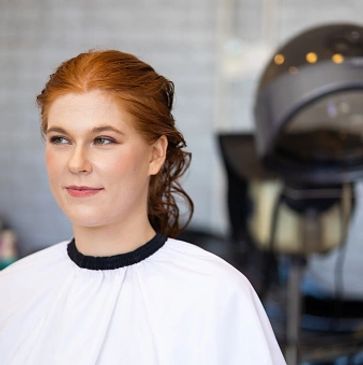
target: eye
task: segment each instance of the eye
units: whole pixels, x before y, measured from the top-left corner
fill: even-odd
[[[110,137],[103,136],[99,136],[94,139],[94,144],[99,145],[106,145],[116,143],[116,140]]]
[[[68,144],[69,142],[65,137],[61,136],[53,136],[49,138],[49,142],[53,144],[61,145],[62,144]]]

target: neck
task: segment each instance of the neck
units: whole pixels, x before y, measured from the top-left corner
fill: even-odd
[[[86,227],[77,225],[73,225],[73,232],[77,248],[82,254],[92,256],[110,256],[129,252],[133,251],[147,242],[154,237],[156,233],[147,219],[141,225],[140,222],[132,224],[124,224],[127,222],[122,222],[122,224],[114,224],[92,227]]]

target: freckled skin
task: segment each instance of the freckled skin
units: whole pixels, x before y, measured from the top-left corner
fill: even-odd
[[[99,91],[92,91],[81,94],[67,94],[56,99],[49,108],[45,153],[45,157],[51,190],[56,200],[61,208],[69,218],[74,226],[87,227],[98,227],[113,225],[123,227],[148,224],[147,217],[147,201],[148,187],[150,175],[156,174],[164,162],[167,143],[165,138],[153,144],[148,144],[133,126],[132,117],[124,110],[109,96]],[[98,194],[88,197],[77,198],[70,196],[65,187],[70,185],[88,186],[102,189]],[[121,134],[111,130],[106,130],[95,133],[92,129],[106,125],[120,130]],[[65,132],[55,131],[51,128],[62,128]]]

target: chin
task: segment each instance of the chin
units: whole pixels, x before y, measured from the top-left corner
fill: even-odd
[[[89,228],[93,228],[102,226],[106,224],[105,222],[104,222],[100,219],[80,217],[68,216],[69,220],[71,221],[72,225],[77,226],[85,227]]]
[[[92,228],[93,227],[97,227],[108,224],[105,218],[105,215],[102,215],[102,212],[98,211],[81,212],[77,212],[75,208],[71,211],[65,211],[65,213],[72,224],[73,225]]]

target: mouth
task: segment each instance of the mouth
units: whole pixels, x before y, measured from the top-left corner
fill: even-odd
[[[66,186],[65,188],[69,195],[70,195],[73,197],[85,197],[94,195],[98,193],[103,190],[105,189],[103,188],[98,188],[86,186]]]

